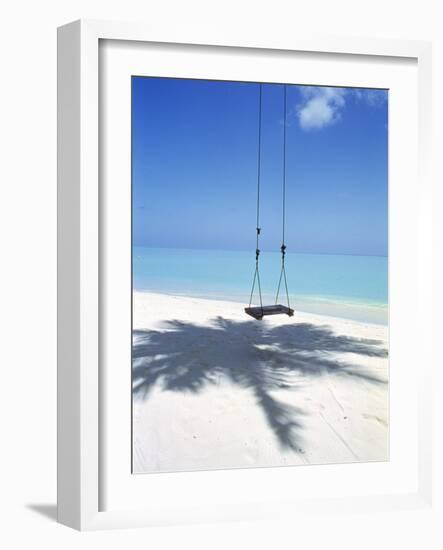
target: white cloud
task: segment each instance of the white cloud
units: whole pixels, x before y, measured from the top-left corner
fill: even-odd
[[[306,130],[319,129],[333,124],[341,118],[342,112],[345,106],[345,97],[347,90],[343,88],[319,87],[305,87],[301,88],[303,99],[296,107],[296,112],[301,128]]]
[[[357,101],[363,101],[370,107],[379,107],[385,104],[388,96],[386,90],[349,88],[317,87],[308,86],[300,88],[302,99],[296,107],[296,114],[301,128],[305,130],[311,130],[320,129],[331,125],[340,120],[346,105],[346,98],[353,97]]]

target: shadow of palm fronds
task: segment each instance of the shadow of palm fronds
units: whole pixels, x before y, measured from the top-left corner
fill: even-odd
[[[201,392],[207,385],[217,383],[220,377],[224,377],[237,385],[251,390],[269,425],[283,448],[298,449],[303,413],[302,409],[277,401],[273,394],[276,390],[294,389],[295,380],[327,374],[350,377],[373,384],[386,384],[387,380],[379,378],[360,366],[337,359],[337,353],[349,353],[372,357],[387,357],[387,351],[379,340],[361,339],[336,334],[328,327],[305,323],[275,326],[249,321],[235,321],[217,317],[206,326],[174,320],[166,322],[163,330],[135,330],[133,334],[133,394],[135,399],[145,399],[153,387],[158,384],[165,390],[183,392]]]

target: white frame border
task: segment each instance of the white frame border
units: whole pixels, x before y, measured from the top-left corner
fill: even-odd
[[[82,20],[58,28],[58,391],[58,521],[79,530],[160,525],[172,523],[169,518],[152,518],[142,511],[99,512],[100,413],[99,404],[99,215],[99,128],[98,123],[99,101],[99,40],[105,39],[251,48],[260,48],[344,54],[408,57],[417,59],[419,90],[419,178],[421,190],[420,215],[420,243],[430,243],[421,249],[420,276],[420,290],[422,313],[432,319],[431,263],[432,259],[432,183],[430,171],[431,135],[431,46],[428,42],[332,37],[308,35],[272,38],[234,36],[225,29],[220,37],[209,36],[183,30],[164,31],[139,24]],[[333,500],[333,508],[342,511],[357,510],[367,511],[430,506],[432,501],[432,425],[431,378],[433,363],[431,334],[422,329],[421,339],[428,343],[426,356],[419,368],[426,371],[419,392],[419,488],[415,494]],[[305,505],[309,512],[326,511],[332,503],[323,499]],[[247,519],[270,516],[266,509],[252,509],[247,511]],[[196,517],[189,514],[182,519],[184,523],[222,519],[215,517]]]

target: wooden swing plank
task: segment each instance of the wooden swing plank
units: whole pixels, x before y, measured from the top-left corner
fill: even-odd
[[[245,308],[245,312],[257,320],[261,320],[265,316],[270,315],[285,314],[289,316],[294,316],[294,310],[286,306],[279,304],[276,305],[262,306],[249,307]]]

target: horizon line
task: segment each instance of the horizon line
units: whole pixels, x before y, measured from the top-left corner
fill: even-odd
[[[216,248],[194,247],[161,246],[144,245],[132,243],[132,248],[146,248],[153,249],[176,250],[190,251],[225,252],[251,252],[252,255],[255,255],[255,249],[236,249]],[[389,254],[367,254],[357,253],[335,252],[305,252],[292,250],[294,251],[286,251],[287,254],[321,255],[340,256],[350,256],[371,257],[388,258]],[[280,249],[260,249],[261,252],[270,252],[280,254]]]

